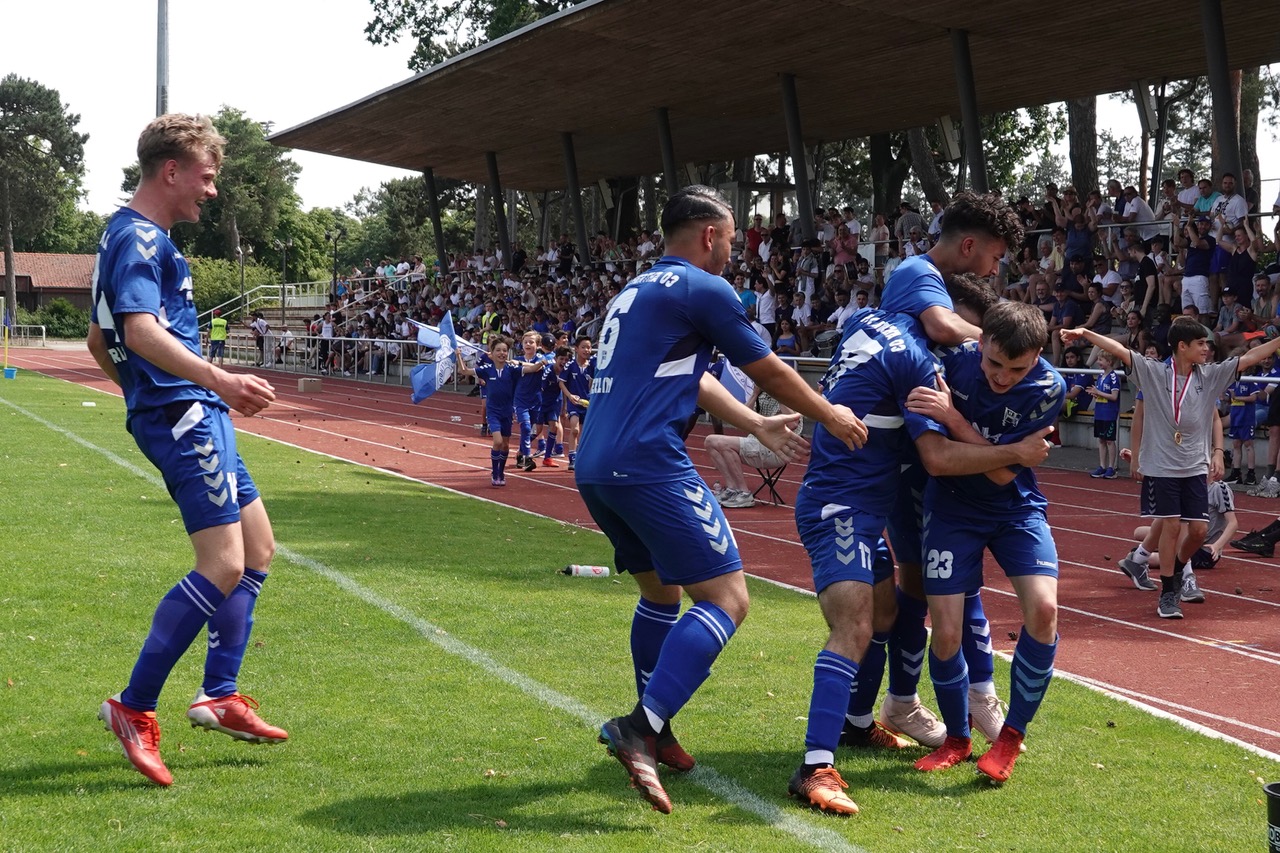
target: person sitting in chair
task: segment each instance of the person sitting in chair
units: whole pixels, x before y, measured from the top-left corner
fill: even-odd
[[[724,486],[714,494],[723,508],[748,508],[754,506],[756,502],[744,476],[744,465],[761,470],[777,469],[786,466],[786,462],[766,448],[753,435],[737,436],[710,434],[704,440],[704,446]],[[761,392],[757,385],[746,405],[766,415],[788,414],[792,411],[767,394]],[[802,422],[794,431],[799,432],[803,426]]]

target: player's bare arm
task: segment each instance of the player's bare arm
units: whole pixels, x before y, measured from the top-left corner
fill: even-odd
[[[160,326],[156,316],[148,313],[132,313],[124,315],[124,329],[129,348],[142,358],[167,372],[213,391],[233,409],[247,416],[252,416],[265,409],[275,398],[274,390],[268,382],[260,377],[246,374],[232,374],[207,362],[187,349]]]
[[[100,327],[97,323],[91,323],[86,343],[91,354],[109,379],[118,386],[121,384],[119,374],[114,363],[109,356],[107,344]]]
[[[1068,345],[1082,338],[1103,350],[1113,355],[1127,367],[1132,367],[1132,356],[1131,351],[1117,340],[1108,336],[1103,336],[1084,328],[1060,329],[1059,334],[1063,343]],[[1280,348],[1280,342],[1276,345]]]
[[[770,354],[741,368],[754,381],[781,403],[791,409],[823,424],[831,434],[855,450],[863,446],[867,439],[867,429],[864,423],[845,406],[833,405],[807,384],[794,369],[788,366],[774,354]]]
[[[766,417],[741,403],[710,373],[704,373],[700,380],[698,404],[710,414],[757,437],[765,447],[789,461],[808,452],[809,442],[792,430],[799,425],[801,415],[794,413]]]

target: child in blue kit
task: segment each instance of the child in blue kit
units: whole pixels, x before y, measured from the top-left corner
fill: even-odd
[[[1099,465],[1089,476],[1096,478],[1115,479],[1117,462],[1117,426],[1119,415],[1120,376],[1115,370],[1115,357],[1103,351],[1098,357],[1097,363],[1100,369],[1107,371],[1088,391],[1096,402],[1094,417],[1094,436],[1098,439]]]
[[[1246,381],[1243,376],[1229,387],[1225,395],[1230,403],[1228,433],[1233,442],[1233,459],[1236,463],[1224,478],[1226,484],[1238,483],[1251,486],[1257,484],[1255,467],[1254,434],[1257,424],[1255,403],[1262,395],[1262,386],[1258,383]],[[1256,369],[1249,371],[1248,375],[1256,375]]]

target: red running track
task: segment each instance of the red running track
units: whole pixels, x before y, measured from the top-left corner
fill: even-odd
[[[1129,549],[1137,511],[1137,484],[1131,480],[1095,481],[1082,472],[1048,468],[1039,472],[1060,557],[1060,642],[1056,671],[1211,732],[1218,732],[1280,760],[1280,569],[1274,561],[1228,551],[1216,569],[1198,575],[1209,602],[1184,606],[1184,621],[1161,620],[1155,615],[1156,593],[1137,591],[1115,564]],[[417,406],[410,405],[408,389],[325,377],[322,393],[297,393],[293,375],[276,376],[277,402],[262,416],[236,419],[237,429],[595,529],[594,524],[578,496],[571,473],[562,468],[510,474],[505,490],[489,484],[489,442],[478,438],[478,400],[445,392]],[[812,591],[811,575],[788,508],[765,505],[728,511],[748,571],[755,576]],[[14,350],[12,364],[114,394],[116,390],[83,350]],[[984,600],[998,652],[1011,653],[1022,615],[1001,570],[988,560]],[[1280,513],[1280,504],[1237,493],[1237,513],[1242,531],[1264,526]],[[793,465],[778,484],[785,500],[793,499],[803,469]],[[701,431],[690,443],[694,461],[710,480],[715,475],[699,442]]]

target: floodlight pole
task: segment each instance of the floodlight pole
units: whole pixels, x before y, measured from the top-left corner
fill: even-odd
[[[168,85],[169,81],[168,62],[168,37],[169,33],[168,14],[168,0],[158,0],[157,35],[157,71],[156,116],[165,115],[168,111]]]

